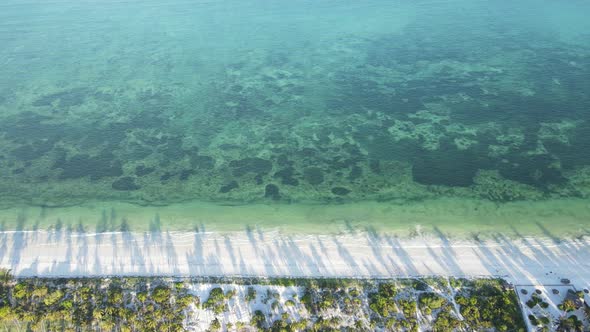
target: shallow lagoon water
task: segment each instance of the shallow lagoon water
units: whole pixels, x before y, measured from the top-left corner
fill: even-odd
[[[439,198],[417,202],[386,202],[364,201],[339,204],[273,204],[257,203],[234,205],[223,205],[199,201],[175,203],[164,206],[139,206],[135,204],[109,201],[105,202],[95,201],[68,207],[43,207],[23,206],[0,210],[0,232],[5,236],[14,231],[25,231],[48,230],[53,232],[72,231],[92,236],[97,233],[133,232],[146,234],[164,232],[208,233],[212,232],[230,235],[242,232],[263,234],[277,232],[288,235],[301,234],[312,236],[323,234],[349,234],[392,235],[412,238],[421,236],[476,240],[496,239],[498,235],[513,238],[535,236],[555,240],[563,238],[578,238],[587,234],[589,230],[587,221],[590,217],[590,208],[585,200],[579,199],[546,200],[541,202],[519,201],[499,205],[489,201],[457,198]]]
[[[584,1],[500,1],[493,4],[486,1],[166,1],[60,1],[46,2],[6,0],[0,9],[0,206],[6,209],[4,216],[41,206],[68,215],[68,209],[89,209],[88,214],[101,215],[90,206],[99,200],[102,210],[130,203],[143,217],[157,214],[156,210],[187,210],[198,219],[210,216],[221,230],[225,224],[243,228],[250,224],[287,225],[294,229],[339,219],[343,212],[354,210],[351,222],[387,228],[398,221],[406,229],[435,222],[423,220],[417,207],[424,206],[430,216],[438,210],[452,211],[440,222],[467,230],[467,225],[521,223],[526,220],[534,225],[538,212],[558,218],[566,211],[576,232],[585,231],[590,207],[590,38],[583,13],[590,10]],[[501,210],[515,205],[523,211],[510,216],[478,211],[461,218],[462,211],[488,206]],[[252,217],[248,220],[227,217],[228,204]],[[398,213],[404,206],[415,214],[387,217],[383,207]],[[318,209],[337,214],[331,219],[312,218]],[[182,223],[170,216],[164,223]]]

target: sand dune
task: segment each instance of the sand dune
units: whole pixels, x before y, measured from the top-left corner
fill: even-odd
[[[11,269],[16,276],[32,276],[55,277],[61,276],[158,275],[189,276],[253,276],[392,277],[430,275],[455,276],[502,276],[517,284],[544,284],[559,283],[561,278],[568,278],[577,284],[590,284],[590,265],[586,258],[590,256],[590,243],[587,238],[563,240],[544,238],[531,238],[511,239],[501,236],[485,241],[450,240],[442,236],[418,237],[409,239],[360,233],[341,235],[287,235],[275,232],[253,230],[233,233],[199,232],[89,233],[38,231],[9,231],[0,233],[0,266]]]

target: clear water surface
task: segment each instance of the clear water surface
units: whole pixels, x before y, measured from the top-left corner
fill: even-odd
[[[557,208],[543,212],[558,216],[570,213],[584,228],[590,213],[590,22],[584,14],[590,12],[588,1],[543,1],[423,0],[414,1],[258,0],[99,0],[74,1],[3,0],[0,6],[0,208],[11,209],[33,206],[48,208],[76,207],[93,202],[124,202],[146,207],[170,207],[183,202],[196,202],[223,210],[228,205],[262,207],[260,219],[273,219],[272,207],[283,222],[293,206],[357,206],[353,215],[362,220],[379,202],[400,211],[423,202],[438,201],[432,215],[462,207],[486,207],[482,213],[468,212],[461,224],[468,224],[471,213],[476,219],[512,204],[537,212],[544,202]],[[377,219],[384,221],[389,212],[381,210]]]

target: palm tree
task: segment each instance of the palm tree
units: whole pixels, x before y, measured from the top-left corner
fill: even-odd
[[[96,308],[92,313],[93,319],[97,322],[99,322],[103,317],[105,313],[104,313],[102,309]]]
[[[11,269],[0,268],[1,279],[0,279],[3,283],[7,283],[12,280]]]
[[[564,316],[561,317],[555,322],[557,326],[556,331],[571,332],[582,332],[583,330],[583,323],[575,315],[568,317],[564,315]]]

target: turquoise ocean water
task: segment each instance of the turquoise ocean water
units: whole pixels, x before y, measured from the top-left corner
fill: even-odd
[[[335,204],[372,201],[418,202],[442,197],[499,204],[567,199],[590,201],[590,22],[585,15],[590,9],[588,1],[531,1],[433,0],[429,1],[241,0],[116,0],[55,1],[5,0],[0,3],[0,208],[26,205],[52,207],[74,206],[91,201],[116,201],[162,206],[190,200],[223,204]]]

